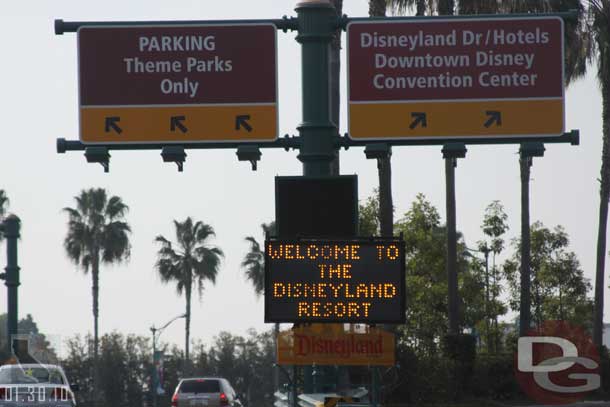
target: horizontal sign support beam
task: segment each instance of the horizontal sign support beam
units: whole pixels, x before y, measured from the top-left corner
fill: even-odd
[[[195,20],[173,21],[121,21],[117,22],[107,21],[65,21],[61,19],[55,19],[55,34],[60,35],[71,32],[77,32],[80,27],[89,26],[136,26],[141,25],[145,26],[154,25],[187,25],[218,24],[220,25],[237,23],[242,24],[251,24],[272,23],[279,29],[285,32],[289,30],[294,31],[298,29],[298,22],[296,18],[285,16],[281,19],[219,20]],[[578,18],[578,11],[574,10],[565,12],[530,14],[491,14],[444,16],[411,16],[389,17],[360,17],[352,18],[344,16],[337,18],[337,28],[345,29],[350,22],[364,21],[421,20],[446,19],[454,18],[458,19],[479,18],[511,18],[546,17],[551,16],[560,17],[566,20],[572,20]]]
[[[287,136],[271,142],[266,142],[259,144],[255,143],[233,142],[219,142],[197,143],[149,143],[127,144],[96,144],[95,146],[105,147],[109,150],[159,150],[170,145],[176,145],[186,149],[236,149],[241,146],[248,145],[257,146],[260,148],[283,148],[287,150],[299,148],[300,142],[297,137],[291,137]],[[56,139],[57,153],[62,154],[68,151],[82,151],[86,149],[87,145],[77,140],[67,140],[63,138]]]
[[[444,145],[448,143],[463,143],[469,145],[490,145],[519,144],[527,142],[540,142],[546,144],[566,143],[576,146],[580,144],[580,139],[579,130],[572,130],[559,136],[539,137],[501,137],[493,138],[489,137],[473,138],[453,138],[427,139],[381,140],[358,140],[348,139],[348,135],[341,139],[340,146],[346,148],[364,146],[377,143],[385,143],[394,146],[421,146]]]
[[[566,12],[546,13],[524,13],[502,14],[481,14],[459,15],[422,16],[408,16],[386,17],[358,17],[352,18],[345,16],[341,18],[340,27],[345,29],[350,22],[364,22],[369,21],[373,22],[390,21],[400,21],[413,20],[428,21],[454,19],[458,20],[475,19],[480,19],[484,18],[489,19],[522,18],[558,17],[567,20],[573,20],[578,18],[578,10],[571,10]]]
[[[289,30],[293,31],[298,29],[298,23],[295,17],[285,17],[281,19],[269,19],[233,20],[211,20],[157,21],[84,21],[80,22],[74,21],[65,21],[61,19],[56,19],[54,25],[56,35],[63,35],[64,33],[77,32],[79,28],[90,26],[106,26],[110,27],[131,26],[163,26],[192,25],[197,26],[202,24],[209,25],[254,24],[252,25],[265,24],[273,24],[280,30],[285,32]]]
[[[580,137],[579,130],[572,130],[560,136],[540,137],[528,137],[494,138],[484,137],[476,139],[470,138],[466,139],[454,138],[450,139],[406,140],[353,140],[347,136],[338,138],[337,146],[345,148],[354,147],[364,147],[368,145],[381,143],[393,146],[424,146],[443,145],[449,142],[463,143],[467,145],[487,145],[518,144],[530,142],[539,142],[545,144],[570,144],[576,146],[580,144]],[[260,148],[274,148],[295,149],[300,148],[300,137],[295,137],[286,136],[275,141],[258,144],[250,142],[246,145],[255,145]],[[211,142],[209,143],[181,143],[177,144],[186,149],[234,149],[246,144],[242,142]],[[144,143],[142,144],[109,144],[99,145],[111,150],[159,150],[169,145],[165,143]],[[67,140],[59,137],[56,142],[57,152],[61,154],[70,151],[83,151],[88,146],[77,140]]]

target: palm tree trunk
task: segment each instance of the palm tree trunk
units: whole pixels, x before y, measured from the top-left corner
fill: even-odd
[[[92,289],[93,305],[94,327],[94,356],[92,385],[93,393],[93,406],[98,405],[99,391],[99,387],[100,383],[99,378],[99,328],[98,324],[99,316],[99,259],[97,255],[93,258],[92,271]]]
[[[425,15],[426,7],[426,1],[424,0],[417,0],[416,7],[416,15],[419,16],[423,16]]]
[[[190,375],[190,355],[189,351],[190,335],[191,308],[191,295],[192,283],[186,283],[185,291],[186,305],[185,338],[185,350],[184,369],[185,375]]]
[[[386,0],[370,0],[369,3],[369,16],[374,17],[382,17],[386,15]]]
[[[531,158],[527,157],[520,157],[521,188],[521,245],[520,296],[519,336],[525,336],[530,327],[531,321],[531,281],[530,258],[531,249],[530,238],[530,224],[529,201],[529,187]]]
[[[606,238],[608,214],[608,207],[610,196],[610,84],[602,80],[602,114],[603,136],[602,159],[600,190],[599,224],[598,228],[597,245],[596,279],[595,286],[594,332],[594,342],[599,348],[603,343],[603,319],[605,276]]]
[[[438,5],[438,9],[439,15],[453,15],[454,13],[454,8],[455,4],[454,0],[439,0]]]

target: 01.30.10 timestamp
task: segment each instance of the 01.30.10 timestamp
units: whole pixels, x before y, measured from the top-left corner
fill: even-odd
[[[35,385],[25,386],[21,385],[17,386],[7,386],[5,385],[0,388],[0,407],[7,406],[19,406],[24,403],[39,404],[44,403],[45,406],[52,406],[56,404],[60,406],[70,405],[73,400],[73,397],[70,390],[64,387]]]

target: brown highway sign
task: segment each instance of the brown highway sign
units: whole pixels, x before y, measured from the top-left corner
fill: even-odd
[[[230,25],[99,26],[85,26],[78,30],[80,122],[80,139],[86,144],[215,142],[224,141],[262,142],[276,140],[278,136],[277,61],[276,27],[272,24],[238,24]]]
[[[558,17],[523,17],[507,18],[487,17],[482,18],[374,21],[359,21],[350,23],[347,30],[348,46],[349,134],[352,139],[432,139],[546,136],[556,136],[564,133],[564,22]]]

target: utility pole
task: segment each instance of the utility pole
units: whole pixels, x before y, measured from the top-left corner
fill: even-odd
[[[7,251],[7,264],[5,271],[0,277],[5,280],[5,284],[7,288],[7,350],[9,355],[13,353],[12,344],[12,337],[18,333],[18,288],[20,284],[20,268],[18,265],[18,240],[20,237],[20,220],[17,216],[12,214],[5,218],[0,225],[0,230],[6,239]]]

